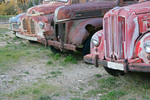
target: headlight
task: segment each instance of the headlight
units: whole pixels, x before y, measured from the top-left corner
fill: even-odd
[[[17,22],[18,25],[21,25],[21,21],[20,18]]]
[[[148,41],[144,43],[144,49],[146,53],[150,53],[150,41]]]
[[[91,40],[93,46],[98,46],[100,41],[99,42],[99,37],[97,35],[93,35],[92,39]]]
[[[42,30],[44,27],[44,23],[40,22],[39,21],[39,26]]]
[[[9,21],[10,25],[12,22],[10,18]]]

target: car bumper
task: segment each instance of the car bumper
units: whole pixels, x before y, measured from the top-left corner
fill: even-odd
[[[37,37],[34,37],[21,34],[17,32],[16,35],[17,37],[29,40],[33,41],[37,41]]]
[[[137,72],[150,72],[150,64],[142,63],[130,63],[126,60],[123,61],[119,63],[120,62],[113,62],[105,60],[102,60],[98,58],[98,55],[94,55],[91,54],[84,56],[84,61],[88,63],[91,63],[95,65],[95,67],[98,67],[100,65],[104,67],[107,67],[111,69],[123,71],[126,73],[131,71],[132,73],[132,71]]]

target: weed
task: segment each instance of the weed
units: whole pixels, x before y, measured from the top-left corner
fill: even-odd
[[[41,95],[43,96],[40,96],[38,100],[51,100],[51,97],[46,95]]]
[[[29,74],[29,71],[26,71],[23,73],[28,74]]]
[[[111,100],[115,100],[119,99],[119,97],[123,96],[127,93],[121,90],[113,90],[109,92],[105,95],[100,98],[100,100],[109,100],[111,97]]]
[[[58,60],[61,56],[58,52],[56,55],[55,53],[54,60]]]
[[[54,63],[52,61],[48,61],[47,64],[48,65],[50,65]]]
[[[61,74],[63,72],[59,71],[53,71],[49,73],[53,75],[57,74]]]
[[[56,94],[52,95],[58,97],[60,94]]]
[[[68,62],[73,64],[77,64],[77,61],[75,57],[70,55],[68,55],[64,60],[64,62]]]
[[[46,79],[50,78],[54,78],[61,75],[63,73],[60,71],[53,71],[49,73],[52,75],[47,76]]]
[[[102,77],[102,75],[98,74],[93,75],[98,78]]]

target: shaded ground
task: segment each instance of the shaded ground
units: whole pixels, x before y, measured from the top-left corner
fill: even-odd
[[[125,76],[113,77],[107,74],[102,67],[96,68],[92,65],[88,65],[83,62],[80,52],[76,52],[68,54],[66,53],[53,54],[49,48],[45,48],[42,44],[31,44],[26,40],[20,39],[15,36],[12,31],[7,30],[8,24],[0,24],[0,35],[0,100],[59,100],[111,100],[121,99],[126,100],[134,100],[149,99],[150,88],[149,81],[149,73],[148,75],[137,73],[128,74]]]

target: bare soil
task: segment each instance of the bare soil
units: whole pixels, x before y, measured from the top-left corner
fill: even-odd
[[[23,59],[19,59],[16,64],[12,64],[12,68],[8,70],[3,74],[0,75],[0,100],[2,99],[5,100],[10,99],[19,100],[19,99],[24,100],[31,99],[35,98],[30,95],[28,95],[18,96],[17,99],[7,95],[5,94],[9,94],[13,93],[19,89],[23,87],[29,86],[33,83],[39,82],[39,80],[43,81],[43,82],[53,86],[53,85],[61,87],[61,90],[55,90],[60,92],[59,96],[54,96],[53,91],[50,95],[52,100],[69,100],[72,98],[77,97],[82,98],[85,93],[90,90],[95,88],[95,86],[89,86],[89,81],[95,80],[96,79],[94,75],[99,74],[103,76],[108,76],[102,67],[98,68],[96,68],[92,65],[85,64],[83,61],[83,60],[78,61],[78,63],[76,64],[70,64],[66,66],[61,66],[59,65],[54,67],[51,65],[46,65],[47,60],[48,62],[48,58],[47,56],[43,56],[45,57],[34,59],[30,59],[32,60],[27,61]],[[8,37],[11,39],[15,37],[15,36],[12,31],[9,31],[4,34],[10,34],[5,37],[2,38],[4,39],[6,38],[7,40],[0,40],[0,48],[4,47],[8,44],[7,41],[9,41],[6,37]],[[55,71],[59,71],[57,70],[61,71],[61,75],[59,75],[55,77],[49,77],[51,76],[50,72]],[[99,99],[99,95],[92,97],[86,97],[85,96],[86,100],[97,100]],[[10,26],[7,24],[2,24],[1,23],[0,28],[7,28]],[[24,43],[28,43],[28,41],[27,40],[23,40]],[[74,92],[78,91],[81,93],[76,93]],[[60,91],[64,92],[66,93],[61,93]],[[34,44],[37,45],[41,45],[39,44]],[[58,62],[54,62],[54,64],[56,63]]]

